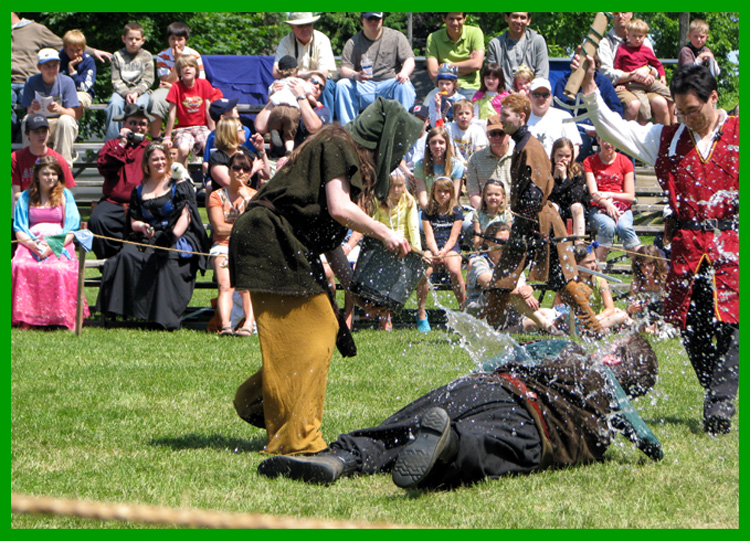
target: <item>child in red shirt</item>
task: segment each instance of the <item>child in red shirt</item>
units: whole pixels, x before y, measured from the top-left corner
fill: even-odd
[[[207,80],[198,78],[198,63],[194,57],[185,55],[179,58],[175,67],[180,77],[179,81],[170,88],[167,98],[170,109],[165,131],[164,142],[165,146],[177,148],[177,160],[187,167],[187,158],[191,151],[197,156],[202,156],[207,138],[215,126],[209,112],[209,107],[214,90],[212,86]],[[175,128],[176,122],[179,127]]]
[[[661,96],[668,101],[670,111],[673,103],[670,91],[666,85],[666,79],[663,65],[657,58],[651,48],[643,44],[649,30],[647,23],[640,19],[635,19],[626,24],[626,40],[617,49],[614,61],[614,68],[629,73],[648,65],[655,70],[658,78],[648,85],[634,81],[625,82],[627,89],[637,97],[641,104],[639,116],[646,120],[651,119],[652,113],[650,102],[655,97]],[[654,122],[666,125],[671,125],[673,120],[671,113],[664,115],[655,115]]]

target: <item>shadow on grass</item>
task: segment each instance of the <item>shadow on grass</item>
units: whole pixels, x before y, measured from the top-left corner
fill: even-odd
[[[148,445],[157,446],[168,447],[176,451],[190,449],[213,449],[219,451],[231,450],[236,453],[258,452],[264,448],[266,444],[266,437],[259,435],[250,440],[226,437],[219,434],[204,435],[191,433],[178,437],[171,437],[152,439]]]

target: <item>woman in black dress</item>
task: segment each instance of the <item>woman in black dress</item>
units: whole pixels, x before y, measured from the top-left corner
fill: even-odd
[[[132,191],[128,212],[130,230],[127,240],[138,244],[125,243],[118,255],[106,261],[97,306],[103,314],[132,317],[154,323],[167,330],[179,329],[181,317],[192,296],[197,270],[205,271],[208,239],[196,205],[194,188],[186,181],[173,181],[171,177],[171,160],[168,150],[161,145],[152,143],[145,150],[142,165],[145,180]]]

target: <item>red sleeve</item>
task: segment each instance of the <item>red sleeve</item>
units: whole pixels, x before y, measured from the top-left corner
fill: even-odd
[[[178,88],[179,82],[172,84],[169,90],[167,97],[165,98],[167,102],[177,104],[179,100],[179,96],[178,94],[179,90]]]
[[[18,168],[17,151],[13,151],[11,154],[11,185],[19,186],[20,188],[21,182],[21,174]]]
[[[665,76],[665,71],[662,63],[658,59],[655,54],[650,48],[646,47],[640,47],[644,52],[650,66],[656,68],[658,72],[660,77]]]
[[[631,159],[625,155],[618,152],[619,167],[622,171],[623,175],[630,172],[634,172],[634,168],[633,163]]]

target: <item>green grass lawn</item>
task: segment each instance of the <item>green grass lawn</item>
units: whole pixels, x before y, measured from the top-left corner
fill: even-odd
[[[737,528],[739,524],[739,414],[730,435],[716,438],[702,433],[702,394],[678,339],[655,343],[662,370],[655,391],[635,404],[664,446],[664,461],[653,463],[622,438],[608,452],[603,464],[484,482],[456,490],[431,493],[407,492],[397,488],[387,475],[343,479],[329,487],[262,478],[256,474],[266,434],[238,419],[231,404],[236,387],[261,365],[258,338],[221,338],[197,331],[165,332],[87,327],[79,338],[73,332],[11,331],[11,493],[234,512],[447,528]],[[344,360],[335,352],[330,372],[323,428],[325,438],[374,424],[427,391],[474,369],[474,365],[453,335],[439,329],[423,336],[412,329],[389,333],[365,330],[355,333],[360,355]],[[137,524],[30,515],[11,515],[12,528],[143,527]]]

